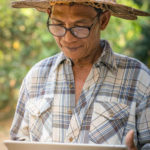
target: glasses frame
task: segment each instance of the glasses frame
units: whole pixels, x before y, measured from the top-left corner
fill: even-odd
[[[59,37],[64,37],[66,35],[67,31],[71,31],[69,32],[75,37],[79,39],[83,39],[88,37],[90,33],[91,29],[93,26],[94,24],[95,26],[96,21],[95,21],[97,18],[98,16],[99,18],[101,13],[96,13],[98,14],[94,17],[93,22],[91,25],[92,26],[87,27],[89,26],[76,26],[69,28],[63,27],[65,26],[55,24],[51,24],[49,23],[50,21],[50,15],[48,15],[47,24],[48,31],[54,36]],[[81,28],[85,28],[89,30],[89,32],[87,36],[82,38],[75,35],[72,30],[73,28],[77,28],[77,27]],[[50,32],[49,26],[57,26],[61,27],[65,29],[65,33],[63,35],[59,36],[54,35],[51,31]]]

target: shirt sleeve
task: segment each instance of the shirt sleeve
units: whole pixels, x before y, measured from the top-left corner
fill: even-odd
[[[25,111],[25,105],[28,100],[28,93],[26,88],[25,79],[24,80],[21,87],[18,101],[15,114],[14,117],[10,131],[10,138],[13,140],[26,141],[30,140],[29,133],[29,120],[28,113],[29,112]]]
[[[137,122],[138,138],[139,143],[138,145],[139,149],[144,150],[146,150],[150,149],[150,86],[149,86],[146,92],[146,93],[141,101],[141,102],[138,107],[137,112]]]

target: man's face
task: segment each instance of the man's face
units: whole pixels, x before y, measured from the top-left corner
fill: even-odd
[[[98,18],[99,17],[95,18],[97,15],[97,13],[94,8],[88,6],[80,5],[75,5],[71,6],[67,5],[57,5],[53,6],[51,17],[51,23],[54,24],[58,24],[68,28],[79,26],[83,26],[90,27],[94,22],[94,24],[91,29],[90,32],[89,36],[86,38],[80,39],[74,36],[69,32],[71,31],[67,31],[64,37],[58,37],[54,36],[55,39],[58,45],[65,55],[73,60],[79,60],[86,57],[90,56],[94,51],[98,45],[99,44],[100,36],[100,28]]]

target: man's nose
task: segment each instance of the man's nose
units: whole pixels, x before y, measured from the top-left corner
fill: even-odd
[[[77,39],[71,32],[70,30],[67,30],[65,35],[64,36],[64,40],[67,41],[76,41]]]

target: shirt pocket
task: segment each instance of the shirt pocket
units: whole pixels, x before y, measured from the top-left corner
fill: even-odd
[[[94,105],[91,123],[89,137],[89,141],[90,139],[91,143],[102,144],[122,144],[122,142],[124,130],[126,126],[129,115],[129,109],[127,105],[114,102],[106,102],[98,101],[94,103]]]
[[[26,107],[27,112],[28,110],[29,116],[29,124],[30,140],[33,141],[44,141],[45,138],[46,142],[51,136],[51,127],[52,129],[51,120],[51,105],[53,99],[51,98],[43,98],[39,99],[31,99],[27,102]]]

